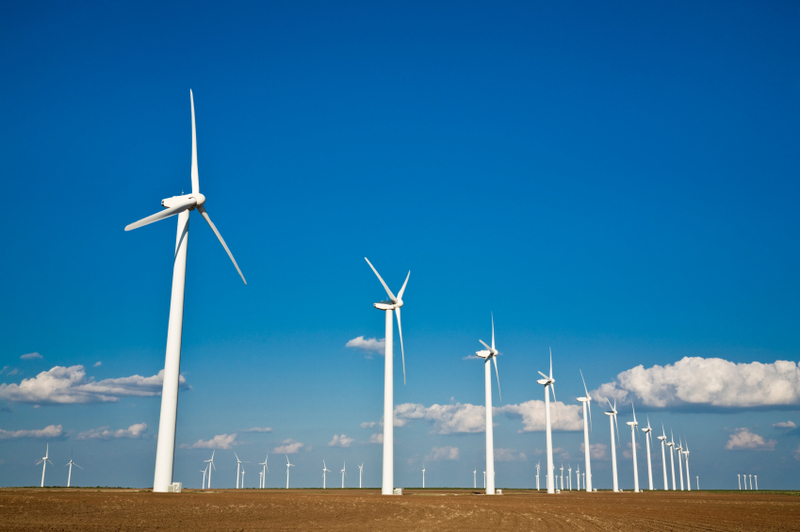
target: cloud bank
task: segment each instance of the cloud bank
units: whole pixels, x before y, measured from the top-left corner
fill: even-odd
[[[729,450],[745,450],[768,451],[773,451],[776,444],[776,440],[771,440],[765,441],[763,437],[751,432],[746,428],[737,428],[735,433],[731,434],[725,448]]]
[[[47,405],[60,404],[81,404],[111,402],[117,402],[121,396],[157,396],[161,394],[164,370],[151,377],[133,376],[95,381],[87,376],[83,365],[68,367],[56,366],[49,370],[39,373],[36,377],[25,379],[19,384],[0,384],[0,399],[17,402]],[[186,388],[185,379],[181,374],[179,384],[182,388]]]
[[[718,358],[686,357],[673,364],[645,368],[641,365],[620,373],[615,381],[603,384],[591,393],[595,400],[604,402],[605,397],[626,401],[635,396],[637,401],[651,408],[678,408],[688,406],[702,406],[728,408],[781,407],[800,404],[800,368],[797,363],[789,361],[778,361],[766,364],[758,362],[746,363],[735,363]]]
[[[120,429],[116,431],[109,431],[107,426],[89,430],[78,434],[74,439],[81,440],[92,440],[97,439],[101,440],[118,439],[122,438],[129,439],[135,439],[142,438],[147,431],[148,427],[145,423],[133,424],[127,429]]]
[[[29,430],[7,431],[0,428],[0,439],[34,438],[38,439],[41,438],[55,438],[63,436],[63,430],[62,425],[49,425],[43,429],[33,430]]]
[[[209,440],[205,441],[201,439],[192,444],[183,444],[178,448],[185,449],[229,449],[236,444],[237,433],[231,434],[223,434],[215,436]]]

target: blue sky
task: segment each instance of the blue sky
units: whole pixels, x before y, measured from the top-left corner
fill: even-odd
[[[365,486],[380,483],[380,445],[369,443],[382,414],[382,356],[344,346],[355,337],[382,338],[384,317],[371,306],[385,295],[363,259],[367,255],[395,291],[411,269],[403,316],[408,385],[395,384],[395,403],[419,405],[395,434],[397,485],[418,486],[425,460],[427,485],[467,486],[482,468],[483,428],[453,424],[452,413],[479,414],[484,392],[481,363],[465,359],[490,337],[490,311],[496,320],[504,411],[496,414],[495,447],[507,452],[497,466],[498,486],[531,487],[545,437],[534,422],[527,432],[521,405],[544,395],[535,381],[553,347],[557,397],[572,408],[581,392],[579,367],[590,387],[620,394],[621,423],[629,419],[631,396],[641,413],[690,441],[692,470],[706,487],[734,487],[734,472],[759,473],[760,488],[796,488],[800,457],[800,423],[798,239],[800,78],[800,8],[792,2],[679,3],[669,6],[508,3],[404,3],[124,4],[26,3],[0,7],[0,179],[5,197],[0,219],[7,236],[0,266],[0,368],[0,485],[37,485],[46,442],[59,469],[74,451],[77,485],[152,486],[159,403],[153,378],[163,368],[175,219],[125,233],[124,226],[160,209],[160,200],[190,190],[190,87],[196,100],[200,182],[207,208],[249,281],[245,287],[207,225],[192,214],[181,369],[187,388],[180,394],[177,443],[189,447],[218,437],[216,487],[234,485],[234,450],[246,461],[246,484],[257,485],[256,461],[294,442],[292,485],[317,486],[323,458],[336,474],[346,459],[351,483],[363,461]],[[176,452],[175,479],[197,486],[210,449],[184,448]],[[560,429],[553,437],[566,462],[579,463],[581,433]],[[662,379],[664,393],[647,399],[628,370],[641,365],[640,378]],[[592,443],[609,444],[608,424],[595,403]],[[611,487],[608,452],[595,462],[595,487]],[[284,485],[283,456],[271,456],[267,486]],[[619,453],[621,485],[632,487],[631,463]],[[109,387],[109,395],[85,392],[92,382]],[[63,470],[48,474],[48,483],[65,483]],[[790,361],[794,367],[773,373],[775,361]],[[343,433],[348,446],[327,445]]]

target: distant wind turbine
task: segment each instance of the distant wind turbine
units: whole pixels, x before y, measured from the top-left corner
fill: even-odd
[[[265,485],[266,473],[269,472],[268,465],[268,453],[267,453],[265,458],[265,462],[261,463],[258,464],[263,466],[262,467],[261,478],[261,483],[260,488],[264,489]]]
[[[539,479],[540,469],[540,464],[541,463],[537,462],[536,467],[536,488],[538,492],[540,489],[540,483]]]
[[[500,390],[499,373],[497,367],[497,356],[499,353],[495,347],[495,333],[492,313],[492,343],[491,347],[481,340],[478,341],[487,349],[475,352],[477,356],[484,359],[485,389],[485,410],[486,428],[485,432],[486,442],[486,466],[488,482],[486,489],[486,495],[495,495],[495,490],[493,432],[493,420],[492,401],[491,378],[491,362],[493,359],[498,385],[498,392],[502,405],[502,398]]]
[[[631,402],[633,413],[633,421],[625,423],[631,427],[632,449],[632,454],[634,478],[634,492],[636,493],[640,492],[639,485],[638,468],[636,446],[636,433],[638,430],[638,423],[635,416],[635,408],[632,401]]]
[[[46,454],[40,461],[35,464],[43,464],[43,469],[41,483],[40,487],[44,488],[45,476],[46,466],[48,462],[52,465],[54,464],[50,461],[49,456],[49,442],[46,448]]]
[[[287,480],[286,487],[287,491],[289,489],[290,467],[294,466],[294,464],[291,464],[288,458],[288,455],[286,455],[287,467]]]
[[[672,490],[675,491],[676,489],[676,481],[674,463],[674,447],[675,449],[674,435],[671,429],[671,441],[666,444],[670,449],[670,460],[671,468],[672,486]]]
[[[244,463],[238,457],[238,455],[234,452],[237,462],[237,473],[236,489],[240,489],[239,481],[241,468],[241,464]]]
[[[190,211],[197,210],[207,222],[227,253],[245,284],[245,279],[234,258],[221,235],[211,220],[204,206],[206,199],[199,189],[195,117],[192,90],[190,96],[192,120],[192,138],[191,193],[161,200],[164,210],[126,226],[124,231],[129,231],[178,214],[176,246],[173,264],[173,277],[160,415],[153,492],[168,492],[168,487],[172,484],[179,381],[187,253],[189,220]]]
[[[576,480],[577,490],[580,491],[581,489],[581,476],[580,465],[578,464],[576,468]]]
[[[571,491],[572,491],[572,469],[571,464],[568,464],[568,490]]]
[[[741,478],[741,474],[737,474],[738,482],[738,486],[739,490],[742,490]]]
[[[649,415],[647,418],[647,427],[643,428],[642,430],[645,434],[647,456],[648,476],[648,487],[650,491],[655,490],[654,489],[651,460],[651,449],[652,429],[649,420]]]
[[[555,489],[552,438],[552,428],[551,424],[549,396],[548,391],[552,393],[554,403],[556,400],[554,389],[554,381],[552,367],[552,351],[550,348],[550,375],[546,375],[540,371],[538,373],[544,377],[536,382],[544,386],[545,404],[546,440],[547,464],[547,490],[550,494],[555,493]]]
[[[663,479],[664,490],[668,490],[669,488],[668,482],[665,450],[666,452],[666,437],[664,427],[662,422],[662,436],[658,436],[657,438],[661,443],[662,457]]]
[[[610,418],[611,443],[612,471],[613,483],[613,492],[619,492],[616,454],[616,444],[614,436],[616,426],[617,438],[619,440],[618,425],[617,421],[616,398],[613,407],[609,399],[605,398],[612,410],[604,412]]]
[[[401,352],[403,363],[403,372],[405,384],[405,373],[404,352],[400,310],[404,303],[402,298],[410,276],[410,271],[396,298],[369,260],[365,256],[365,259],[378,278],[391,300],[374,303],[374,307],[385,312],[385,371],[384,394],[384,426],[382,486],[381,493],[385,495],[392,495],[394,491],[393,468],[393,418],[393,323],[392,310],[396,314],[401,345]]]
[[[683,466],[682,468],[682,443],[679,437],[679,442],[677,447],[675,449],[677,452],[678,460],[678,464],[680,484],[680,490],[683,491],[684,489]]]
[[[686,468],[687,490],[691,491],[690,481],[689,458],[688,442],[684,442],[685,448],[683,451],[685,464]]]
[[[474,489],[478,488],[477,487],[477,483],[476,476],[477,471],[476,468],[473,472]]]
[[[244,481],[245,471],[243,467],[242,466],[241,481],[241,489],[244,489]]]
[[[359,468],[359,487],[361,490],[362,486],[362,479],[363,467],[364,465],[362,461],[362,464],[358,466]]]
[[[327,468],[324,459],[323,462],[323,489],[326,489],[326,472],[331,472],[331,470],[327,470]]]
[[[65,467],[69,466],[67,487],[69,488],[71,485],[71,477],[72,467],[73,465],[79,468],[83,469],[82,467],[77,464],[73,461],[72,454],[69,462],[63,467]]]
[[[563,491],[564,491],[564,474],[563,476],[564,469],[563,462],[561,463],[560,472],[560,490]]]
[[[758,490],[757,475],[754,475],[755,483],[755,490]]]
[[[424,490],[425,486],[425,466],[423,463],[422,474],[422,487]]]
[[[344,487],[344,479],[346,475],[346,462],[345,462],[341,471],[342,475],[342,490]]]
[[[208,460],[204,460],[210,465],[206,466],[208,467],[208,478],[207,489],[211,489],[211,474],[212,470],[215,470],[214,459],[215,450],[212,450],[212,457]]]
[[[585,390],[585,396],[576,399],[581,402],[583,406],[584,443],[585,465],[585,470],[587,482],[584,483],[584,487],[587,492],[592,492],[591,466],[590,455],[590,451],[589,432],[592,420],[591,415],[591,397],[586,386],[585,380],[581,370],[579,370]],[[588,411],[588,422],[587,419],[587,409]]]

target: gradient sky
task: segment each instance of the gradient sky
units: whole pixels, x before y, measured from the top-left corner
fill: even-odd
[[[641,414],[690,442],[692,471],[704,487],[735,488],[735,472],[758,474],[760,488],[797,489],[800,470],[799,270],[800,186],[800,6],[794,2],[678,2],[666,7],[636,3],[360,3],[102,3],[16,2],[0,6],[0,179],[5,200],[0,215],[6,238],[0,266],[0,486],[38,485],[46,442],[55,465],[46,484],[64,484],[70,452],[84,469],[72,473],[75,485],[152,486],[160,401],[153,380],[121,378],[155,376],[163,368],[176,218],[127,233],[124,226],[159,210],[161,199],[190,191],[191,142],[189,88],[195,92],[200,183],[207,208],[249,281],[245,287],[206,223],[192,213],[181,370],[187,382],[179,406],[175,480],[199,487],[203,460],[217,447],[214,487],[234,486],[234,450],[246,463],[246,484],[255,488],[264,453],[293,449],[292,486],[320,486],[323,458],[336,485],[345,459],[351,486],[357,485],[357,463],[364,462],[364,485],[380,485],[380,445],[370,443],[382,415],[383,361],[381,355],[344,346],[355,337],[383,338],[383,315],[371,306],[386,295],[362,257],[369,257],[394,291],[411,269],[403,314],[408,385],[396,380],[395,403],[474,414],[484,401],[482,367],[469,357],[490,337],[490,311],[495,315],[504,410],[495,415],[498,487],[531,487],[545,441],[541,429],[527,431],[514,406],[543,398],[536,371],[546,369],[552,346],[558,400],[576,406],[582,368],[590,390],[622,387],[618,375],[637,366],[674,368],[684,357],[696,357],[694,369],[670,376],[698,391],[658,406],[633,392],[619,402],[622,443],[629,442],[630,397]],[[471,486],[473,469],[483,471],[483,429],[448,428],[438,419],[416,419],[395,430],[396,484],[418,486],[424,460],[427,486]],[[580,463],[581,432],[558,430],[556,462]],[[735,398],[713,398],[717,358],[733,364],[724,386]],[[609,444],[609,424],[594,402],[592,443]],[[595,488],[611,487],[609,452],[593,463]],[[267,487],[285,484],[285,458],[273,455]],[[778,360],[793,364],[780,381],[753,371]],[[102,398],[85,390],[97,383],[127,385],[126,392]],[[621,486],[632,488],[631,462],[619,453]],[[24,397],[14,392],[24,382],[35,387]]]

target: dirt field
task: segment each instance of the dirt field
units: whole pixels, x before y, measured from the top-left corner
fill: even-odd
[[[510,490],[501,496],[490,497],[479,495],[470,490],[407,490],[405,496],[381,497],[378,490],[257,490],[185,491],[180,494],[155,494],[144,491],[116,489],[1,489],[0,494],[0,531],[77,530],[274,530],[421,531],[588,530],[670,530],[748,530],[757,531],[800,530],[800,495],[742,492],[651,492],[640,494],[603,492],[592,494],[569,492],[550,496],[537,492]]]

